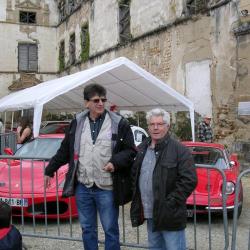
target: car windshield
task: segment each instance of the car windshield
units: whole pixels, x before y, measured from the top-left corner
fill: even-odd
[[[210,147],[189,147],[191,151],[195,164],[209,165],[217,167],[221,169],[225,169],[229,168],[229,165],[228,165],[222,150]]]
[[[63,138],[37,138],[25,144],[20,148],[16,151],[15,156],[19,157],[36,158],[50,158],[55,155],[55,154],[60,146],[62,139]]]
[[[63,124],[49,124],[42,128],[41,128],[39,133],[42,134],[59,134],[63,133],[64,134],[66,130],[69,126],[69,124],[65,123],[61,123]]]

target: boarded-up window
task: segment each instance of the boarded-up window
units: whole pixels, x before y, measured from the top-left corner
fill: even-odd
[[[75,34],[73,34],[70,36],[69,47],[69,58],[70,64],[73,64],[75,61]]]
[[[38,67],[38,55],[37,44],[19,44],[18,47],[18,67],[19,71],[32,72],[36,72]]]
[[[36,14],[37,13],[33,12],[20,11],[19,16],[19,20],[21,23],[34,24],[36,23]]]
[[[60,42],[59,53],[59,69],[60,71],[64,70],[65,66],[65,42],[63,41]]]
[[[124,0],[119,3],[119,26],[120,42],[122,43],[131,40],[130,25],[130,0]]]

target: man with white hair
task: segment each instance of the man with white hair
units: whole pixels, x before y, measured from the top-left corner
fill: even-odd
[[[187,199],[195,188],[197,183],[197,179],[196,172],[192,156],[189,149],[171,137],[169,133],[170,121],[170,117],[169,113],[162,109],[158,108],[148,112],[146,117],[148,125],[148,129],[150,136],[139,145],[137,154],[132,168],[133,188],[133,197],[130,210],[132,226],[139,226],[147,219],[148,239],[149,249],[154,250],[186,250],[185,230],[187,217],[186,204]]]

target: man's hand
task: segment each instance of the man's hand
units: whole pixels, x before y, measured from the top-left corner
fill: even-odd
[[[22,128],[23,127],[19,126],[17,128],[17,133],[21,133],[20,132]]]
[[[53,178],[50,177],[45,175],[44,178],[44,184],[46,189],[50,187],[51,183],[51,179]]]
[[[114,172],[115,169],[113,164],[110,162],[109,162],[103,167],[103,171],[104,170],[108,172]]]

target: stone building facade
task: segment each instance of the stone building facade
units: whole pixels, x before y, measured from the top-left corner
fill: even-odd
[[[141,0],[2,0],[0,4],[0,30],[1,34],[0,45],[2,49],[0,56],[0,79],[1,97],[9,92],[56,77],[76,72],[108,61],[120,56],[125,56],[161,79],[194,102],[196,111],[201,115],[208,113],[212,115],[215,135],[217,141],[230,145],[235,145],[237,149],[245,147],[250,141],[250,4],[248,0]],[[36,64],[32,70],[22,69],[20,59],[20,44],[36,44],[37,59]],[[32,13],[35,13],[35,23],[32,17]],[[31,23],[24,18],[31,18]],[[24,48],[24,54],[28,48]]]

